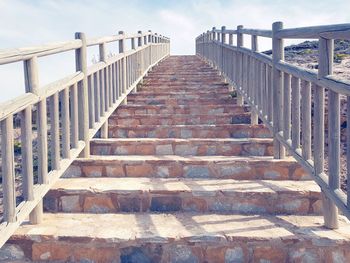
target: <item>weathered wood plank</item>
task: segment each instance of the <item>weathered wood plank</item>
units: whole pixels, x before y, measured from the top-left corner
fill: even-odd
[[[283,27],[283,22],[274,22],[273,25],[273,40],[272,44],[273,56],[273,92],[274,96],[273,103],[274,104],[273,119],[274,134],[277,134],[278,132],[283,130],[283,99],[282,78],[282,72],[277,68],[277,64],[279,61],[284,59],[284,55],[283,40],[279,39],[276,35],[277,31],[281,30]],[[274,158],[281,159],[285,157],[285,152],[284,148],[277,139],[274,139]]]
[[[85,34],[81,32],[77,32],[75,35],[75,39],[80,39],[82,43],[81,47],[75,51],[76,65],[76,71],[80,71],[84,74],[84,78],[78,83],[78,102],[79,134],[79,139],[85,141],[85,148],[81,156],[84,157],[88,157],[90,153],[90,145],[88,141],[89,128],[88,105],[88,98],[87,75],[87,52],[86,39]]]
[[[15,210],[16,208],[15,185],[14,157],[14,153],[13,120],[13,116],[9,115],[5,120],[1,121],[1,130],[2,168],[2,176],[3,198],[3,205],[4,209],[3,218],[5,222],[16,222],[16,214]]]
[[[33,176],[33,162],[32,129],[32,106],[29,106],[23,110],[20,115],[21,117],[21,141],[22,145],[21,149],[22,159],[22,163],[23,185],[23,195],[24,199],[30,201],[34,199],[33,192],[34,177]]]
[[[346,24],[341,24],[329,25],[317,26],[305,27],[295,28],[283,29],[276,32],[276,37],[281,38],[311,38],[318,39],[321,33],[329,32],[334,31],[339,31],[350,30],[350,23]]]
[[[62,127],[62,156],[65,160],[70,158],[70,132],[71,134],[70,127],[70,120],[69,99],[69,88],[67,88],[62,91],[61,96],[61,103],[62,111],[61,109]]]

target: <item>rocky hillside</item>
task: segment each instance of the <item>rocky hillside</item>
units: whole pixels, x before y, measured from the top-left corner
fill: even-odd
[[[296,65],[308,68],[308,69],[317,70],[318,66],[318,41],[306,41],[299,44],[289,46],[285,47],[285,59],[286,61]],[[344,80],[350,80],[350,40],[336,40],[334,44],[334,75]],[[268,50],[269,51],[262,52],[268,55],[271,55],[272,51]]]

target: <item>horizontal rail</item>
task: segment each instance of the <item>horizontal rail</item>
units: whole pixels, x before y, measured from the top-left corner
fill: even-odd
[[[72,40],[63,42],[51,43],[33,47],[10,49],[0,50],[0,65],[2,65],[22,61],[27,60],[33,57],[33,56],[40,57],[51,55],[74,50],[79,49],[82,45],[81,40],[75,39],[77,40]],[[97,45],[105,43],[115,42],[124,39],[124,40],[133,39],[140,37],[151,36],[157,37],[163,41],[169,41],[169,38],[149,32],[141,34],[122,35],[122,34],[111,36],[100,37],[87,40],[86,44],[88,47]]]
[[[348,31],[350,30],[350,23],[346,23],[348,24],[339,24],[331,25],[315,26],[307,27],[293,28],[283,29],[276,32],[276,37],[279,38],[287,38],[291,39],[296,38],[296,39],[300,38],[311,39],[317,39],[321,36],[328,36],[325,38],[332,39],[336,39],[339,32]],[[349,35],[347,35],[348,39]]]
[[[71,41],[52,43],[40,46],[26,48],[22,48],[6,50],[0,50],[0,65],[12,63],[27,60],[33,57],[33,56],[40,57],[59,53],[74,50],[80,48],[82,45],[81,40],[71,40]]]
[[[251,35],[259,36],[263,37],[272,38],[272,32],[271,30],[255,29],[254,29],[243,28],[238,30],[239,34],[240,33]]]
[[[350,164],[350,155],[344,155],[340,149],[341,138],[350,138],[350,126],[341,129],[340,106],[341,95],[347,99],[347,120],[350,120],[350,81],[342,80],[333,76],[332,68],[334,51],[333,39],[349,39],[350,24],[345,24],[298,28],[284,29],[282,22],[277,22],[272,25],[272,30],[248,29],[238,26],[235,32],[237,36],[237,42],[235,46],[230,35],[228,43],[226,36],[228,30],[224,26],[220,31],[214,28],[203,33],[196,38],[196,54],[221,73],[232,87],[236,88],[238,93],[237,104],[242,105],[245,101],[251,108],[251,124],[258,124],[258,117],[269,128],[274,138],[274,158],[279,159],[285,158],[287,150],[317,182],[325,196],[323,200],[325,226],[332,229],[338,228],[338,209],[350,219],[350,188],[344,193],[340,187],[340,163],[342,159],[346,159],[347,164]],[[290,64],[284,61],[283,38],[315,38],[319,39],[318,56],[318,71],[314,71]],[[259,36],[272,37],[272,56],[260,53],[257,49]],[[244,38],[246,34],[251,35],[251,48],[243,47]],[[325,174],[324,161],[328,157],[328,172]],[[328,144],[325,143],[326,133],[328,131]],[[346,180],[350,180],[349,171]]]
[[[350,22],[345,24],[340,24],[317,26],[306,27],[294,28],[290,28],[278,30],[275,34],[276,38],[283,39],[317,39],[321,37],[328,39],[350,39]],[[214,29],[207,31],[211,33],[228,34],[244,34],[269,38],[272,38],[272,30],[258,29],[241,28],[235,29],[226,29],[222,30],[214,28]],[[196,40],[200,38],[200,36],[207,34],[203,32],[203,34],[197,37]]]

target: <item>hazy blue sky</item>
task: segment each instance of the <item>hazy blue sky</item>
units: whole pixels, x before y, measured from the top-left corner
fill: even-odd
[[[68,40],[74,38],[74,32],[79,31],[85,32],[88,37],[93,37],[114,34],[120,30],[128,32],[145,31],[150,29],[171,38],[171,54],[194,54],[194,37],[213,26],[220,27],[225,24],[227,28],[234,28],[239,24],[252,28],[270,28],[273,21],[283,21],[286,27],[291,27],[350,22],[350,5],[349,0],[319,0],[315,1],[295,0],[226,0],[213,1],[209,0],[171,0],[163,1],[129,0],[125,1],[99,0],[44,0],[0,0],[0,49],[28,46],[55,41]],[[0,66],[0,102],[12,98],[23,92],[23,79],[22,65],[16,64],[8,66]],[[40,82],[44,84],[61,77],[74,70],[73,53],[69,53],[48,59],[40,59]],[[263,40],[260,45],[260,49],[267,49],[270,45],[270,40]],[[89,50],[90,58],[97,50]]]

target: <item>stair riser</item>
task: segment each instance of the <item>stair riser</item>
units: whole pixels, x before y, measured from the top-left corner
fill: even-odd
[[[127,192],[125,191],[117,191],[104,193],[86,192],[78,193],[66,192],[58,190],[51,190],[46,196],[44,200],[44,205],[47,212],[61,212],[78,213],[82,212],[91,213],[108,213],[131,212],[161,212],[165,213],[178,212],[204,212],[246,214],[321,214],[321,204],[320,193],[299,193],[295,192],[275,193],[262,193],[252,192],[240,193],[215,191],[209,192],[175,192],[173,191],[157,193],[157,191],[146,192],[140,191]]]
[[[234,114],[240,114],[244,113],[248,111],[248,107],[226,106],[221,106],[207,105],[203,107],[194,107],[188,106],[178,107],[169,105],[169,106],[156,105],[136,106],[130,105],[128,106],[123,106],[117,109],[116,114],[111,115],[126,116],[131,116],[137,114],[198,114],[207,115],[227,113]]]
[[[229,93],[229,87],[226,85],[204,85],[192,84],[170,85],[165,85],[162,83],[156,85],[157,87],[153,84],[149,86],[145,85],[141,86],[139,90],[139,91],[144,93],[163,92],[178,92],[189,93],[193,93],[197,92],[202,93],[210,92],[215,93],[225,93],[223,92]]]
[[[330,263],[349,262],[350,258],[349,249],[349,244],[345,242],[339,244],[335,241],[324,244],[325,241],[310,243],[310,241],[297,238],[294,242],[289,239],[287,241],[264,237],[243,239],[239,236],[230,238],[227,242],[222,236],[216,236],[204,231],[203,236],[198,236],[185,240],[166,239],[161,236],[157,238],[151,239],[146,236],[139,237],[137,241],[119,240],[100,241],[87,238],[76,239],[67,237],[63,240],[57,240],[53,238],[39,239],[22,238],[16,240],[16,236],[12,238],[9,243],[10,250],[29,255],[34,262],[48,262],[42,259],[44,259],[54,262],[114,262],[118,263],[131,262],[155,262],[159,263],[178,262],[192,263],[193,262],[222,262],[226,263],[235,262],[269,262],[273,263],[286,262],[311,262]],[[339,258],[345,260],[339,261]],[[148,222],[152,225],[152,221]]]
[[[233,115],[229,114],[217,115],[182,115],[178,116],[174,115],[156,115],[150,114],[140,115],[136,115],[132,118],[126,117],[120,117],[112,116],[109,120],[109,125],[126,125],[135,127],[137,125],[201,125],[205,124],[209,125],[214,124],[250,124],[250,113],[246,113],[244,114],[239,114]]]
[[[271,156],[273,153],[273,147],[272,142],[260,143],[239,143],[224,142],[226,143],[218,142],[197,141],[189,143],[172,142],[137,142],[139,141],[131,142],[100,143],[95,141],[91,143],[91,153],[94,155],[165,155],[163,154],[171,155],[190,156],[188,155],[205,156],[219,155],[224,156]]]
[[[185,99],[189,101],[189,102],[193,99],[221,99],[232,98],[230,94],[234,94],[227,90],[219,90],[221,91],[213,90],[203,90],[199,92],[195,90],[171,90],[173,91],[165,90],[157,90],[153,91],[148,89],[144,91],[138,89],[137,93],[132,94],[127,97],[131,99],[135,98],[146,99],[144,98],[151,99]]]
[[[159,160],[132,161],[130,160],[89,160],[83,160],[75,161],[65,173],[63,177],[69,178],[72,177],[145,177],[168,178],[209,178],[217,179],[224,178],[228,179],[249,180],[257,179],[266,180],[309,180],[310,177],[297,163],[283,160],[277,161],[256,161],[252,162],[242,161],[203,161]]]
[[[218,87],[214,88],[210,87],[205,88],[201,86],[199,91],[197,87],[186,87],[188,88],[180,87],[174,87],[174,89],[169,89],[169,87],[165,88],[155,88],[151,86],[151,87],[146,88],[142,86],[136,91],[138,92],[128,95],[131,96],[142,96],[149,97],[160,96],[173,97],[180,96],[184,97],[193,96],[198,97],[202,96],[206,96],[209,94],[224,95],[229,96],[232,91],[229,90],[228,87]]]
[[[184,96],[184,94],[179,92],[180,93],[175,93],[169,94],[156,93],[152,94],[143,93],[141,94],[137,93],[132,95],[133,96],[128,96],[128,101],[139,101],[160,100],[181,100],[185,101],[189,103],[194,100],[205,101],[209,99],[216,100],[220,99],[221,100],[228,100],[232,103],[234,104],[236,103],[236,99],[231,97],[227,92],[222,94],[217,94],[214,98],[212,92],[207,92],[209,93],[202,92],[201,94],[195,93],[197,94],[191,94],[189,93]]]
[[[230,125],[202,126],[190,126],[186,127],[170,126],[139,126],[135,127],[115,126],[109,126],[109,137],[114,138],[135,138],[139,137],[144,138],[210,138],[267,138],[271,137],[269,130],[261,125],[255,125],[253,126],[245,124],[234,124]]]
[[[138,91],[145,92],[166,92],[170,93],[182,91],[185,92],[195,93],[195,92],[199,93],[212,92],[222,93],[226,92],[227,93],[231,91],[231,86],[224,84],[214,84],[216,85],[210,84],[198,84],[200,83],[194,84],[175,84],[169,85],[171,84],[164,85],[164,83],[159,83],[161,84],[153,85],[148,85],[144,84],[140,85]]]

